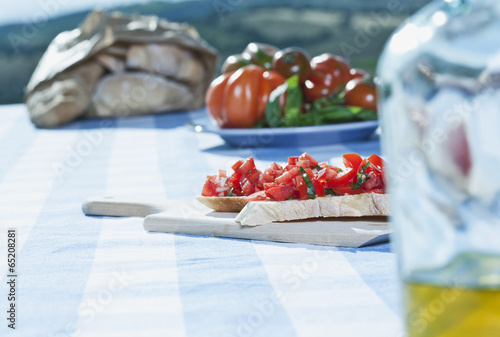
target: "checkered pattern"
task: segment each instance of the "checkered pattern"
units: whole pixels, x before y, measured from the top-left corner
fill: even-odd
[[[108,120],[87,120],[54,130],[37,130],[30,124],[25,105],[0,106],[0,224],[2,281],[0,285],[1,336],[120,336],[214,336],[294,336],[403,337],[399,315],[399,294],[394,255],[387,244],[358,249],[349,249],[144,232],[141,218],[88,217],[81,212],[81,203],[87,197],[105,195],[145,195],[189,200],[199,193],[207,174],[215,174],[219,168],[227,168],[239,158],[253,155],[259,167],[264,168],[273,161],[280,162],[306,151],[319,160],[338,160],[343,153],[357,152],[364,156],[380,152],[378,140],[351,144],[289,149],[267,148],[243,149],[227,147],[217,135],[194,132],[184,124],[205,118],[205,111]],[[17,228],[17,330],[7,329],[7,272],[5,244],[7,228]]]

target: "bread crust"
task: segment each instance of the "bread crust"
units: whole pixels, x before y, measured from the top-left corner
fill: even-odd
[[[197,197],[198,200],[208,207],[219,212],[240,212],[237,216],[235,220],[242,225],[249,226],[261,225],[279,221],[287,221],[312,218],[327,217],[353,217],[376,216],[388,216],[388,194],[366,193],[362,194],[338,196],[329,196],[306,200],[268,201],[254,201],[250,202],[243,200],[243,197]]]
[[[326,217],[352,217],[375,216],[388,216],[388,194],[364,193],[355,195],[335,196],[319,197],[314,199],[304,200],[291,200],[279,202],[259,201],[252,202],[246,205],[238,215],[235,220],[242,225],[249,226],[261,225],[281,221],[288,221],[302,219]]]
[[[218,212],[240,212],[244,207],[249,202],[244,200],[243,201],[244,197],[211,197],[197,196],[196,199],[206,206]]]

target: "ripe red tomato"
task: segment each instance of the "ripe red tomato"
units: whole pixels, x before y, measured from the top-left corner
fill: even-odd
[[[333,92],[337,90],[341,86],[347,83],[350,79],[350,66],[347,60],[340,56],[335,55],[326,53],[314,57],[311,61],[311,69],[327,74],[328,74],[332,77],[332,81],[337,84]]]
[[[302,91],[307,102],[312,102],[320,98],[328,96],[336,91],[340,86],[339,82],[328,72],[323,72],[316,70],[312,70],[312,71],[308,78],[302,87]]]
[[[299,48],[294,47],[290,47],[279,51],[274,55],[272,64],[272,68],[286,78],[288,78],[294,75],[298,75],[300,84],[306,81],[311,71],[310,58],[308,54],[303,50]]]
[[[357,78],[361,78],[363,79],[367,77],[368,75],[369,74],[365,71],[361,69],[357,68],[352,68],[350,71],[350,80]]]
[[[376,87],[373,85],[365,83],[362,79],[357,78],[348,82],[345,89],[345,104],[349,106],[355,106],[370,110],[377,111],[377,98]]]
[[[266,72],[262,67],[254,65],[249,65],[243,67],[236,71],[221,75],[212,82],[206,94],[206,104],[208,112],[214,123],[223,128],[250,128],[257,124],[265,115],[265,110],[270,93],[277,87],[285,82],[285,79],[279,74],[273,71]]]

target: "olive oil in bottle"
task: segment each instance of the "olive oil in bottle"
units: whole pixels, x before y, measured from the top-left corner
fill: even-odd
[[[404,294],[406,309],[406,320],[408,337],[500,337],[500,289],[446,287],[415,283],[406,283],[404,287]]]

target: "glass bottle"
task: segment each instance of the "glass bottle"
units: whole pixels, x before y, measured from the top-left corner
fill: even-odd
[[[394,248],[398,256],[400,276],[403,282],[406,325],[409,337],[469,337],[500,336],[500,178],[495,175],[500,166],[500,0],[442,0],[430,3],[404,23],[389,39],[378,64],[379,96],[382,131],[382,146],[388,162],[388,178],[391,203]]]

